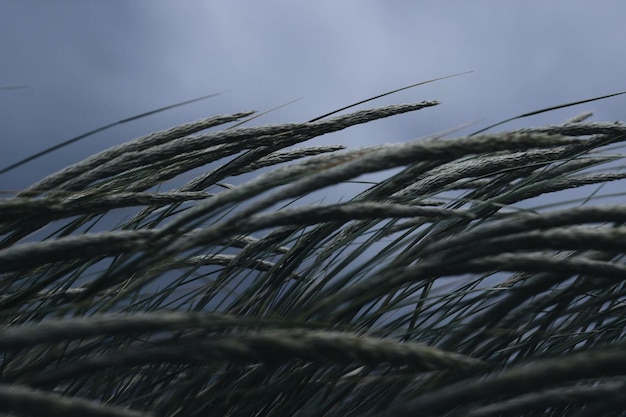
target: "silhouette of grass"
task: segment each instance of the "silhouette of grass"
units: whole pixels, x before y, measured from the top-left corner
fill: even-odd
[[[626,282],[626,204],[601,204],[601,187],[609,183],[624,184],[622,147],[626,134],[623,124],[586,122],[587,114],[559,125],[497,133],[482,132],[453,139],[439,137],[354,149],[337,146],[294,147],[315,137],[406,112],[431,111],[436,101],[378,107],[337,116],[336,111],[304,123],[247,127],[255,112],[216,116],[148,135],[99,153],[47,177],[14,196],[0,200],[0,318],[0,411],[13,415],[83,416],[326,415],[455,416],[618,415],[622,408],[626,357],[624,341]],[[343,201],[332,199],[334,188],[367,174],[395,168],[392,174]],[[203,167],[206,171],[164,191],[166,182]],[[587,196],[581,201],[562,201],[565,191],[578,188]],[[523,117],[596,99],[590,99],[526,113]],[[324,192],[324,202],[309,203],[306,199]],[[536,203],[541,195],[556,203],[544,207]],[[6,167],[3,173],[37,156]]]

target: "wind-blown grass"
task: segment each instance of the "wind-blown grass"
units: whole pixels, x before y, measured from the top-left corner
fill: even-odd
[[[39,181],[13,197],[0,200],[0,308],[3,327],[0,331],[0,411],[19,415],[80,416],[333,415],[448,416],[616,415],[624,408],[626,296],[626,204],[603,205],[598,192],[582,202],[539,207],[536,198],[542,196],[556,202],[567,189],[624,182],[622,142],[626,140],[626,127],[616,123],[587,123],[584,116],[559,125],[446,139],[439,137],[357,149],[329,146],[294,147],[316,137],[405,112],[430,111],[435,101],[381,107],[302,123],[230,128],[223,126],[248,120],[252,112],[216,116],[145,136],[102,152]],[[368,174],[395,169],[389,177],[342,201],[331,199],[337,186]],[[162,187],[202,166],[203,173],[170,189]]]

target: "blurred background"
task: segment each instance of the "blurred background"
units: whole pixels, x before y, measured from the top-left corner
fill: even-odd
[[[55,144],[107,124],[168,105],[214,93],[222,93],[215,97],[121,125],[59,150],[0,176],[0,191],[13,193],[42,177],[98,151],[148,133],[207,116],[250,110],[264,111],[297,100],[256,120],[252,124],[305,121],[346,105],[414,83],[466,71],[474,72],[425,85],[367,103],[359,108],[426,100],[440,100],[439,106],[350,129],[318,140],[324,143],[340,143],[352,147],[404,141],[471,124],[452,136],[469,133],[504,119],[541,108],[626,90],[625,24],[626,2],[615,0],[596,2],[577,0],[528,1],[502,0],[392,2],[356,0],[301,2],[270,0],[262,1],[98,1],[0,0],[0,127],[0,169]],[[619,96],[506,124],[495,130],[559,123],[588,109],[595,112],[594,120],[626,120],[626,96]]]

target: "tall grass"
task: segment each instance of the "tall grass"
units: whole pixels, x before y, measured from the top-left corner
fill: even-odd
[[[102,152],[39,181],[13,197],[0,200],[0,318],[0,411],[13,415],[82,416],[373,416],[571,416],[618,415],[625,407],[626,348],[624,344],[626,317],[626,204],[603,205],[607,185],[617,184],[614,201],[623,201],[625,126],[615,123],[587,123],[584,116],[559,125],[453,138],[437,137],[350,150],[339,146],[299,146],[315,137],[406,112],[435,111],[436,101],[382,107],[300,123],[250,127],[251,112],[212,117],[139,138]],[[562,201],[568,190],[581,187],[588,199]],[[387,179],[368,184],[363,177],[381,171],[391,172]],[[353,181],[352,196],[340,185]]]

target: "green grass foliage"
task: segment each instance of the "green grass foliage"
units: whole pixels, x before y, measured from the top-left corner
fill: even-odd
[[[34,416],[583,416],[618,415],[626,406],[626,351],[624,327],[626,323],[626,216],[623,145],[626,127],[618,123],[587,122],[585,115],[557,125],[451,138],[436,136],[405,142],[351,149],[340,146],[305,145],[315,137],[416,110],[416,121],[438,103],[426,101],[330,115],[305,123],[252,126],[253,112],[215,116],[148,135],[98,153],[0,201],[0,413]],[[370,179],[383,170],[383,180]]]

